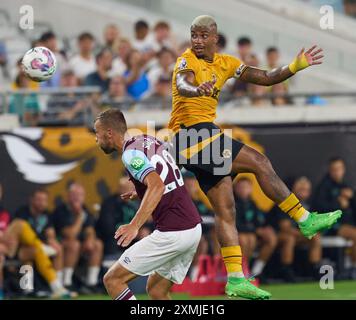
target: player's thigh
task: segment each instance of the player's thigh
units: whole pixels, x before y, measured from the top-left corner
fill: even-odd
[[[178,237],[177,240],[177,250],[176,255],[168,260],[163,264],[156,269],[155,268],[155,272],[164,278],[174,283],[181,284],[186,276],[196,253],[197,248],[199,244],[202,232],[200,223],[197,226],[191,229],[177,232]]]
[[[270,168],[271,164],[268,158],[264,155],[253,148],[246,145],[244,145],[240,151],[234,159],[232,163],[232,172],[237,173],[256,173],[265,168]]]
[[[133,273],[143,276],[148,275],[177,256],[180,251],[180,244],[178,240],[178,234],[173,232],[160,232],[156,229],[153,233],[139,241],[124,251],[124,252],[119,259],[120,264]]]

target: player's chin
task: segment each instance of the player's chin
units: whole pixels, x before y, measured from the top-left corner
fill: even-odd
[[[204,58],[205,54],[205,50],[204,49],[200,49],[199,47],[199,49],[195,48],[194,51],[195,55],[199,58]]]

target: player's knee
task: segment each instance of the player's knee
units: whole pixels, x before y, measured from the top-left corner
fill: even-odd
[[[117,277],[115,277],[114,273],[110,270],[108,270],[105,274],[103,278],[103,282],[106,288],[108,288],[112,286],[115,281],[121,280]]]
[[[264,155],[260,153],[256,153],[254,158],[254,162],[256,166],[256,171],[259,172],[270,172],[272,169],[273,171],[272,165],[269,159]]]

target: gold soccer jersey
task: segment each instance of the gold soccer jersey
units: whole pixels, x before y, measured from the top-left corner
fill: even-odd
[[[173,109],[168,127],[175,132],[180,129],[180,125],[189,126],[203,122],[213,122],[216,117],[216,110],[220,91],[222,87],[229,78],[234,77],[238,77],[245,70],[246,66],[238,59],[232,56],[225,54],[221,54],[215,53],[214,58],[212,62],[197,58],[192,49],[187,49],[177,60],[174,70],[172,83]],[[176,84],[176,77],[179,72],[188,72],[194,72],[196,82],[192,84],[197,86],[206,81],[211,81],[215,78],[216,82],[211,96],[191,97],[184,97],[179,95]]]

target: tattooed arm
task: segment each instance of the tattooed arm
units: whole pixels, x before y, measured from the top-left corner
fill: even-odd
[[[314,50],[317,46],[312,46],[308,51],[304,52],[304,48],[302,49],[292,63],[288,65],[270,70],[270,71],[263,70],[253,67],[248,66],[243,71],[239,78],[242,81],[259,85],[268,86],[278,83],[282,82],[292,76],[297,72],[302,70],[312,65],[322,64],[323,55],[316,55],[322,52],[322,49]]]
[[[212,81],[205,82],[201,84],[198,86],[194,86],[193,84],[195,76],[193,72],[189,71],[185,72],[179,72],[176,76],[176,83],[177,89],[180,95],[186,97],[190,97],[209,96],[212,94],[215,82],[217,82],[216,81],[215,77]]]

